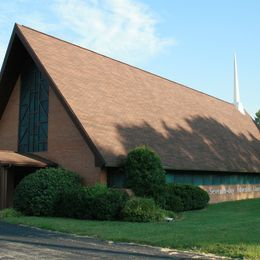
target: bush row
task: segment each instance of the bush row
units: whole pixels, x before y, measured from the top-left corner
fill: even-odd
[[[119,219],[121,216],[121,212],[128,198],[127,194],[121,191],[107,188],[106,186],[98,185],[91,187],[82,187],[79,176],[72,172],[59,168],[40,169],[36,172],[25,177],[19,184],[16,189],[14,199],[14,208],[25,215],[42,216],[57,216],[84,219],[110,220]]]
[[[130,221],[140,221],[145,222],[149,221],[162,220],[167,212],[160,209],[159,207],[165,210],[179,212],[186,210],[200,209],[205,207],[210,199],[206,191],[192,185],[177,185],[165,183],[165,174],[159,156],[153,151],[145,146],[141,146],[129,152],[125,165],[126,181],[126,185],[134,191],[136,195],[144,198],[134,198],[130,200],[127,194],[119,190],[108,188],[106,186],[98,185],[91,187],[83,187],[79,176],[72,172],[59,168],[51,168],[39,170],[35,173],[26,176],[19,184],[16,189],[14,199],[14,208],[26,215],[43,216],[57,216],[84,219],[111,220],[124,219]]]
[[[59,198],[56,205],[56,214],[57,216],[73,218],[84,219],[107,220],[117,220],[122,218],[121,212],[129,198],[127,194],[119,190],[106,188],[105,186],[98,185],[93,187],[81,187],[77,188],[65,193],[62,193]]]
[[[152,199],[134,197],[129,200],[129,196],[124,192],[120,190],[108,188],[102,185],[96,185],[92,187],[83,187],[80,182],[80,178],[73,173],[62,169],[49,168],[49,169],[40,170],[25,177],[19,184],[15,192],[14,207],[17,211],[25,215],[42,216],[55,216],[82,219],[105,220],[116,220],[123,219],[127,221],[141,222],[160,221],[165,217],[174,214],[171,212],[167,212],[160,209]],[[15,211],[9,209],[2,212],[3,217],[14,213]]]

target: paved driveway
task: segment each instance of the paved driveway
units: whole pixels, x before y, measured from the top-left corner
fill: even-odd
[[[51,260],[62,259],[139,259],[193,259],[216,259],[218,258],[207,256],[195,255],[187,253],[182,253],[175,251],[169,251],[158,248],[124,243],[116,243],[105,241],[103,241],[92,238],[70,235],[57,232],[52,232],[24,226],[10,224],[0,221],[0,259],[17,259],[21,260],[26,259],[47,259]]]

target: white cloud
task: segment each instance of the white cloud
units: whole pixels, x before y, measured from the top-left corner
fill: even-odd
[[[33,28],[47,32],[51,30],[53,26],[53,24],[49,22],[48,18],[46,16],[46,12],[41,14],[39,10],[32,5],[35,4],[36,0],[34,0],[34,4],[31,0],[15,0],[11,1],[0,1],[0,29],[1,33],[0,38],[0,65],[1,67],[4,57],[11,34],[13,27],[15,22],[29,26]]]
[[[156,27],[157,21],[149,8],[144,5],[132,0],[74,0],[57,0],[54,6],[54,12],[58,15],[60,25],[75,34],[74,42],[101,53],[129,62],[137,63],[150,57],[160,52],[163,48],[173,44],[173,40],[161,38],[156,32]]]
[[[25,14],[19,15],[17,15],[17,22],[24,25],[43,32],[51,32],[58,29],[58,26],[48,21],[48,19],[42,14],[37,11],[33,11],[28,15],[23,15]]]
[[[0,1],[0,28],[1,32],[0,39],[0,63],[2,61],[14,22],[26,25],[33,28],[62,38],[98,52],[112,57],[138,66],[148,59],[161,52],[167,47],[173,43],[173,39],[167,39],[160,36],[157,29],[158,20],[150,8],[136,0],[45,0],[43,5],[41,0],[15,0],[11,1]]]

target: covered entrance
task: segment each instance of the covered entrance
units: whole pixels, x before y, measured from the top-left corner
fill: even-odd
[[[13,202],[13,196],[15,188],[22,178],[40,168],[44,168],[50,165],[48,163],[38,159],[33,158],[27,155],[23,155],[12,151],[0,150],[0,209],[11,207]]]

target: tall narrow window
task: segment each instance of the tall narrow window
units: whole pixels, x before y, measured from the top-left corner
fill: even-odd
[[[29,62],[25,67],[21,75],[21,83],[20,106],[19,133],[18,152],[34,152],[47,151],[48,137],[48,95],[49,85],[47,81],[39,70],[33,62]]]

